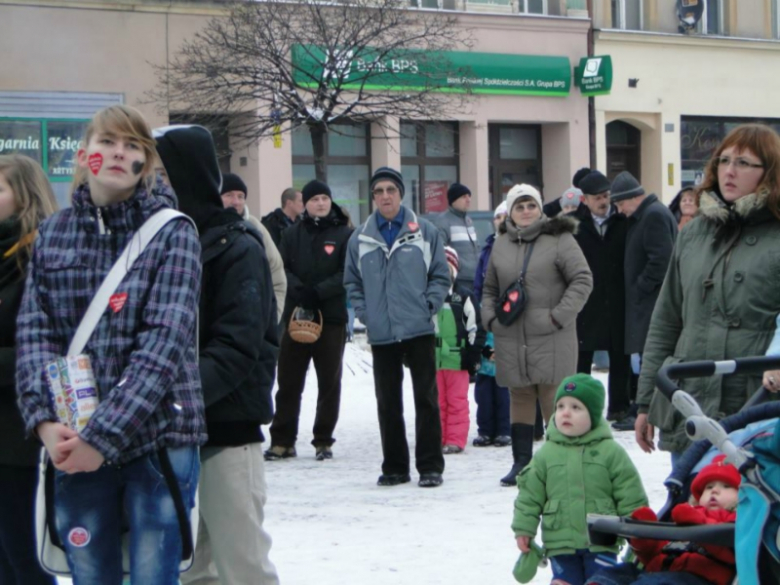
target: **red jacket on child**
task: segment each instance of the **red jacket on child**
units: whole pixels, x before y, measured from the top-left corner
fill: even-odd
[[[635,538],[630,540],[630,544],[648,572],[685,572],[694,574],[716,585],[729,585],[736,575],[735,554],[732,548],[713,545],[698,545],[694,543]],[[682,525],[733,523],[736,519],[736,512],[725,510],[709,510],[701,506],[694,506],[684,503],[673,507],[672,518],[675,523]],[[657,516],[650,508],[644,507],[636,510],[632,515],[634,519],[648,521],[657,521]]]

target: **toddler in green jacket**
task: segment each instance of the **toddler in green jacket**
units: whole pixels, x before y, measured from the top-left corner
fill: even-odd
[[[628,516],[636,509],[648,505],[648,499],[637,471],[625,450],[613,440],[610,428],[604,419],[605,391],[603,385],[590,375],[578,374],[562,380],[555,397],[555,412],[548,429],[547,441],[517,478],[518,492],[512,526],[520,550],[525,554],[529,551],[541,518],[543,546],[551,562],[553,573],[552,585],[583,585],[597,570],[616,563],[619,546],[591,546],[588,537],[586,519],[588,513]]]

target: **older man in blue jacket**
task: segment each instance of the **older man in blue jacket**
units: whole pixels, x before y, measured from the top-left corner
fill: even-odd
[[[444,466],[441,444],[441,429],[436,382],[434,316],[443,304],[450,286],[449,271],[439,233],[432,224],[401,205],[404,193],[403,175],[393,169],[381,166],[371,177],[371,192],[376,209],[350,238],[344,274],[344,283],[357,316],[366,326],[373,354],[375,387],[383,452],[382,474],[377,481],[379,486],[392,486],[410,482],[410,462],[403,415],[403,363],[407,364],[411,372],[416,412],[416,466],[420,476],[420,487],[435,487],[441,485]]]

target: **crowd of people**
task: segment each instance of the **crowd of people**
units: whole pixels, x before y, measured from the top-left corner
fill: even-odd
[[[733,130],[716,149],[699,187],[683,189],[669,208],[625,171],[611,181],[599,170],[580,169],[563,195],[545,206],[538,188],[515,184],[494,212],[495,232],[481,245],[469,213],[473,193],[458,182],[447,190],[448,209],[429,221],[402,204],[406,181],[395,168],[379,167],[369,181],[374,210],[358,227],[335,200],[329,184],[316,180],[282,193],[280,208],[259,220],[248,213],[246,184],[237,175],[220,172],[212,135],[200,126],[171,126],[152,130],[137,109],[114,105],[95,114],[78,153],[70,207],[59,211],[40,165],[21,155],[0,156],[0,436],[0,582],[53,585],[36,558],[34,519],[41,445],[51,472],[56,531],[76,585],[122,583],[123,573],[144,584],[278,582],[264,525],[265,463],[297,457],[301,402],[310,362],[314,362],[318,394],[311,443],[317,461],[332,460],[341,399],[342,364],[352,313],[364,324],[371,352],[383,460],[377,486],[394,487],[412,480],[403,404],[404,368],[411,374],[415,416],[415,466],[420,488],[442,486],[446,457],[465,451],[469,435],[469,386],[474,381],[477,428],[473,446],[511,446],[512,465],[499,484],[519,487],[512,528],[522,553],[515,576],[525,583],[541,551],[552,559],[554,584],[656,582],[648,574],[678,572],[690,583],[722,583],[706,569],[712,557],[733,568],[733,552],[718,550],[666,562],[668,548],[644,541],[630,543],[648,570],[641,575],[617,563],[616,548],[593,546],[587,540],[584,517],[589,511],[655,519],[634,465],[612,437],[612,430],[633,431],[642,450],[662,449],[676,460],[688,445],[681,418],[653,384],[661,364],[694,360],[719,360],[777,352],[780,315],[780,137],[764,125],[744,125]],[[674,510],[679,523],[733,522],[739,474],[720,460],[694,481],[694,505]],[[736,412],[762,383],[777,391],[780,371],[758,376],[685,380],[682,387],[715,419]],[[68,393],[71,361],[88,374],[100,401],[81,404],[82,394]],[[193,567],[179,575],[197,489],[198,527]],[[596,352],[609,355],[608,391],[590,374]],[[62,418],[71,406],[84,417]],[[271,424],[268,449],[261,426]],[[541,547],[533,541],[541,520]],[[156,221],[155,236],[142,237]]]

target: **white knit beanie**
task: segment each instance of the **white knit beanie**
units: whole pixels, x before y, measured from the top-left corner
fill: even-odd
[[[539,191],[533,186],[526,184],[520,184],[512,187],[508,193],[506,198],[507,208],[507,212],[511,214],[511,211],[515,202],[522,197],[530,197],[534,199],[541,210],[543,206],[542,199]]]

